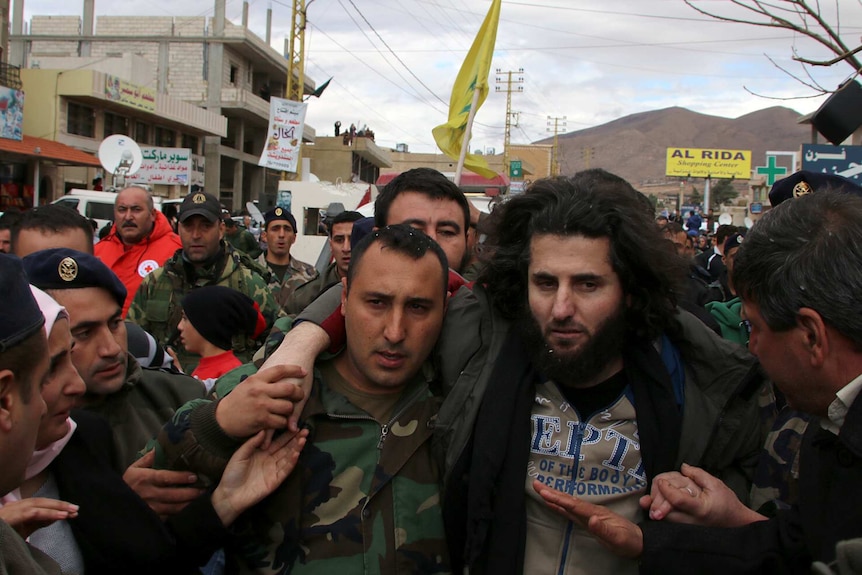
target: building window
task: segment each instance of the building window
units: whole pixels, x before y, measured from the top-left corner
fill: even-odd
[[[74,102],[68,102],[67,109],[67,133],[91,138],[95,138],[95,109],[78,104]]]
[[[230,70],[229,83],[232,85],[236,85],[239,71],[238,67],[234,65],[230,65]]]
[[[116,134],[121,134],[128,135],[128,120],[125,118],[106,111],[104,117],[104,121],[103,138],[106,138],[111,135]]]
[[[175,131],[162,127],[157,126],[155,129],[155,145],[162,147],[174,147],[176,142],[176,135]]]
[[[144,122],[138,121],[135,124],[135,138],[136,143],[141,144],[150,144],[149,133],[149,125]]]
[[[181,147],[186,148],[190,148],[193,154],[199,154],[198,143],[198,137],[186,134],[182,134],[182,143]]]

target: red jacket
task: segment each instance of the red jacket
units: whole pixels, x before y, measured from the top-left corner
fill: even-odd
[[[150,235],[138,243],[131,246],[125,246],[117,234],[115,224],[107,236],[95,245],[95,255],[114,271],[128,290],[122,312],[125,317],[136,292],[144,277],[164,264],[182,245],[179,237],[172,229],[166,217],[157,210],[154,225]]]

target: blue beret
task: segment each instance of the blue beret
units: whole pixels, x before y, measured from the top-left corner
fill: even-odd
[[[295,233],[298,233],[296,221],[293,215],[287,210],[281,207],[277,207],[264,214],[264,228],[266,229],[272,221],[281,220],[286,221],[290,223]]]
[[[19,344],[38,331],[44,324],[44,317],[33,296],[23,269],[21,260],[15,256],[0,253],[0,315],[3,319],[0,323],[0,352],[4,352]]]
[[[126,288],[114,272],[95,256],[67,248],[53,248],[33,253],[23,258],[23,265],[31,283],[42,290],[57,289],[61,290],[94,287],[106,289],[122,308],[127,294]]]
[[[373,230],[375,221],[374,217],[366,217],[354,222],[351,235],[351,249],[355,249],[355,248],[361,240]]]
[[[819,191],[843,191],[862,195],[862,187],[851,180],[835,174],[813,172],[802,170],[776,182],[771,189],[768,195],[772,208],[786,200]]]
[[[744,238],[744,234],[736,233],[728,237],[724,243],[723,248],[723,254],[727,255],[728,250],[741,246]]]

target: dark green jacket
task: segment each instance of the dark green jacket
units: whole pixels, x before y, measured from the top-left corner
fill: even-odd
[[[148,441],[157,436],[163,425],[171,419],[177,409],[192,400],[203,397],[204,389],[199,380],[180,374],[172,374],[159,370],[142,368],[132,356],[128,354],[126,380],[118,392],[105,396],[86,395],[84,409],[99,414],[107,420],[113,432],[117,461],[123,470],[136,459],[136,454],[145,447]]]

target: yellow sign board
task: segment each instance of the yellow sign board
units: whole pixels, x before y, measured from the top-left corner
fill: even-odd
[[[700,149],[692,148],[667,148],[666,175],[671,176],[706,178],[734,178],[748,180],[751,176],[751,162],[752,152],[747,150]]]
[[[105,98],[108,100],[139,109],[151,112],[155,112],[155,92],[152,88],[147,88],[136,85],[112,75],[106,75]]]

